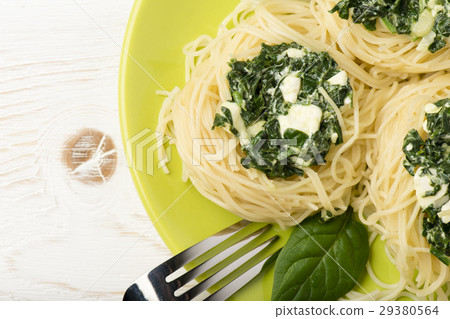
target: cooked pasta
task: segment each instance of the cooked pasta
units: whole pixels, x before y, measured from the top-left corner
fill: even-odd
[[[450,96],[450,74],[441,72],[422,79],[414,78],[391,91],[389,102],[379,108],[376,120],[371,130],[377,137],[371,141],[372,145],[368,147],[372,151],[367,154],[368,169],[366,177],[359,186],[359,195],[352,200],[352,205],[359,213],[360,220],[372,230],[381,235],[396,267],[401,272],[403,288],[419,297],[434,298],[433,293],[437,294],[439,299],[448,300],[448,293],[441,289],[449,280],[450,268],[441,262],[430,253],[430,247],[427,241],[422,235],[422,227],[423,215],[419,206],[414,188],[414,179],[406,170],[403,165],[404,155],[402,151],[403,143],[406,133],[413,128],[418,130],[422,136],[426,135],[423,128],[425,118],[424,105]],[[377,104],[368,103],[367,107],[378,107]]]
[[[317,23],[311,13],[308,2],[278,0],[261,2],[247,1],[241,3],[232,14],[225,19],[216,38],[204,36],[189,44],[184,49],[187,57],[186,86],[172,99],[168,97],[161,111],[157,130],[175,138],[177,148],[189,177],[198,181],[195,186],[205,197],[243,218],[254,221],[270,221],[286,226],[300,222],[310,215],[323,208],[335,214],[345,211],[349,203],[352,188],[360,182],[366,165],[364,158],[367,143],[361,133],[375,118],[375,110],[368,109],[361,110],[360,106],[374,99],[382,103],[383,94],[375,94],[375,90],[365,83],[384,85],[391,82],[392,78],[375,79],[352,61],[333,49],[328,50],[330,54],[349,75],[354,92],[354,106],[342,108],[344,143],[331,149],[326,158],[326,165],[305,169],[305,176],[286,179],[270,179],[258,170],[243,168],[238,161],[242,155],[239,145],[231,134],[222,129],[211,130],[215,113],[219,111],[222,104],[230,98],[229,87],[225,76],[229,70],[229,58],[247,59],[258,54],[261,49],[261,43],[272,44],[296,42],[306,47],[318,50],[327,48],[320,40],[320,34],[315,27]],[[209,154],[224,154],[220,160],[205,160],[204,155]],[[192,141],[203,143],[200,152],[195,152]],[[232,27],[226,28],[230,23]]]
[[[393,34],[384,26],[378,21],[376,31],[369,31],[361,24],[356,24],[350,20],[342,20],[337,13],[331,14],[329,12],[336,4],[338,0],[313,0],[311,6],[313,13],[319,23],[323,33],[328,33],[332,40],[337,42],[339,48],[345,55],[355,57],[365,63],[375,66],[371,71],[375,73],[396,74],[400,72],[407,76],[405,73],[425,73],[443,70],[450,69],[450,43],[446,47],[434,53],[428,51],[422,52],[417,50],[420,41],[412,42],[411,37],[403,34]],[[351,33],[347,31],[351,29]]]
[[[406,132],[413,128],[421,130],[424,118],[423,104],[450,96],[450,75],[444,71],[450,68],[450,50],[448,46],[435,53],[416,51],[416,44],[405,35],[393,35],[381,26],[372,32],[328,12],[338,1],[315,1],[269,0],[265,1],[242,1],[220,26],[217,37],[202,36],[183,47],[186,58],[186,86],[181,89],[175,88],[166,99],[160,113],[157,131],[172,137],[183,163],[184,178],[194,180],[196,189],[208,199],[237,215],[250,221],[273,222],[285,227],[297,224],[318,211],[340,214],[351,204],[358,212],[360,220],[372,230],[371,243],[378,233],[386,242],[387,252],[401,274],[400,282],[389,285],[377,279],[369,263],[366,270],[376,283],[383,288],[367,295],[352,291],[345,297],[353,299],[395,299],[403,296],[418,299],[435,298],[448,300],[449,290],[442,289],[448,285],[449,268],[430,254],[428,242],[422,235],[422,215],[414,193],[413,179],[403,167],[402,145]],[[326,51],[348,75],[353,92],[353,106],[346,105],[339,110],[327,96],[328,101],[336,111],[342,130],[343,144],[332,145],[323,165],[304,168],[304,175],[285,178],[269,178],[262,172],[253,168],[244,168],[239,161],[245,156],[237,139],[225,129],[217,127],[213,130],[214,118],[223,104],[233,99],[226,76],[230,70],[229,60],[248,60],[258,56],[262,44],[273,45],[293,42],[317,52]],[[164,159],[164,148],[160,148],[160,158]],[[165,171],[170,168],[162,161]]]

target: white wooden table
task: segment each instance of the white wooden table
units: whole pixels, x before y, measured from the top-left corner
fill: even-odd
[[[139,200],[127,168],[120,135],[117,95],[118,72],[122,41],[133,0],[0,0],[0,300],[120,300],[125,289],[142,273],[166,259],[170,254],[154,229]],[[90,135],[94,130],[100,132],[91,147],[94,151],[102,136],[109,136],[114,145],[109,147],[109,157],[90,157],[100,161],[92,161],[76,172],[76,157],[83,141],[88,147],[89,141],[78,137]],[[109,171],[100,171],[108,177],[103,178],[96,169],[103,163],[110,163]]]

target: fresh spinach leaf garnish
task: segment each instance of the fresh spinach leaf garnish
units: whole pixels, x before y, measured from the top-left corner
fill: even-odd
[[[330,11],[330,13],[338,12],[341,19],[349,19],[351,11],[353,22],[363,24],[367,30],[372,31],[376,30],[376,23],[379,18],[392,33],[405,34],[411,35],[413,39],[422,38],[417,50],[424,51],[428,50],[433,53],[443,48],[447,44],[447,39],[450,35],[450,0],[341,0]]]
[[[367,262],[369,254],[368,234],[366,228],[353,218],[353,210],[350,206],[344,214],[337,216],[326,222],[321,221],[321,215],[317,214],[307,219],[294,229],[287,242],[281,251],[275,263],[272,300],[307,301],[336,300],[344,295],[354,287]]]
[[[405,155],[404,166],[413,177],[419,204],[426,216],[423,222],[423,235],[431,246],[430,251],[446,265],[450,265],[450,195],[449,191],[450,177],[450,99],[446,98],[435,103],[426,104],[425,109],[427,119],[424,126],[429,136],[425,142],[415,129],[408,132],[404,140],[403,151]]]
[[[339,108],[345,105],[352,105],[353,94],[346,72],[339,69],[337,63],[325,52],[314,52],[296,43],[270,46],[263,44],[260,54],[251,60],[239,61],[232,59],[229,65],[231,69],[227,75],[232,99],[222,104],[221,111],[215,117],[213,127],[223,127],[239,138],[242,149],[246,155],[240,162],[246,168],[254,168],[263,172],[270,178],[280,177],[287,178],[293,175],[304,175],[303,168],[323,164],[332,144],[339,144],[343,142],[342,132],[333,103]]]

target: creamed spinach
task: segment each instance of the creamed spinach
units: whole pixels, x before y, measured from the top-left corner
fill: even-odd
[[[237,137],[246,156],[240,160],[244,168],[256,168],[271,178],[277,177],[286,178],[293,175],[303,175],[303,168],[323,164],[332,143],[337,144],[344,142],[336,111],[343,106],[352,104],[352,90],[346,72],[339,69],[337,63],[325,52],[314,52],[295,43],[270,46],[263,44],[260,54],[251,60],[239,61],[232,59],[229,65],[231,69],[227,75],[232,99],[221,106],[221,111],[215,116],[213,128],[222,127],[228,130]]]
[[[339,12],[339,16],[343,19],[349,19],[351,13],[354,23],[361,23],[370,31],[376,30],[376,24],[378,17],[392,33],[405,34],[411,35],[413,40],[422,39],[417,49],[420,51],[424,51],[428,50],[433,53],[443,48],[446,44],[450,35],[450,0],[343,0],[338,2],[330,12]]]
[[[404,165],[408,172],[414,176],[414,184],[418,201],[426,216],[423,222],[423,234],[431,246],[430,251],[446,265],[450,265],[450,195],[449,191],[450,175],[450,100],[449,98],[425,105],[426,118],[424,129],[429,135],[426,141],[422,140],[417,130],[414,129],[408,132],[404,140],[403,151],[406,157]]]

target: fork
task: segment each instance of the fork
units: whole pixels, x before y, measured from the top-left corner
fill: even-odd
[[[178,301],[201,300],[215,301],[227,299],[261,272],[269,258],[276,255],[279,250],[275,243],[278,239],[278,235],[273,230],[271,224],[263,223],[252,223],[245,221],[240,221],[181,252],[142,276],[129,287],[123,297],[123,301],[157,300]]]

